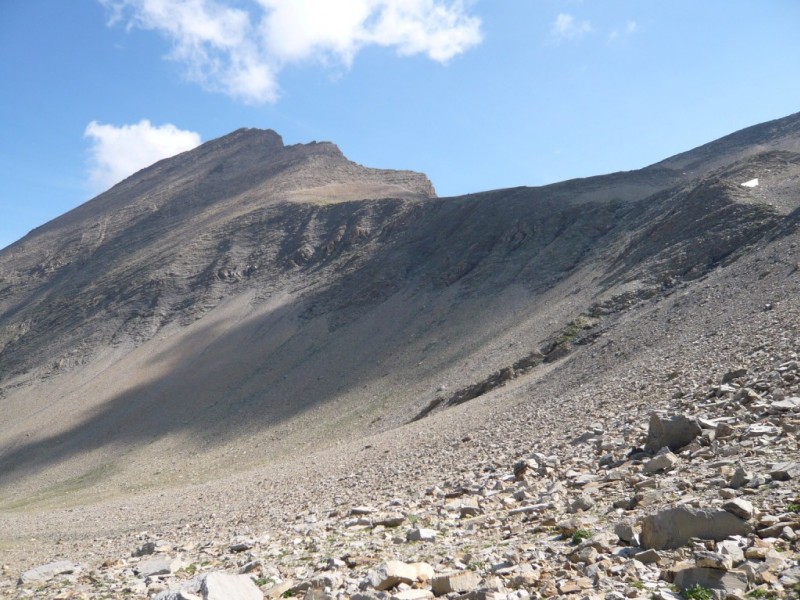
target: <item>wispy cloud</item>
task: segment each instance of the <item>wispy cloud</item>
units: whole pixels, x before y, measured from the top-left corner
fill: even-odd
[[[557,40],[573,40],[578,39],[593,31],[591,23],[587,20],[580,20],[568,13],[559,13],[550,29],[552,37]]]
[[[209,90],[222,92],[248,103],[257,104],[276,101],[278,97],[278,74],[288,65],[304,62],[337,63],[349,67],[359,52],[369,45],[392,47],[401,55],[421,54],[443,64],[482,41],[480,18],[470,15],[463,0],[246,0],[98,0],[110,10],[112,24],[123,22],[128,26],[157,31],[170,40],[173,47],[169,57],[185,65],[187,77]]]
[[[118,126],[101,124],[93,120],[85,129],[84,136],[91,141],[89,179],[93,191],[101,192],[139,170],[161,159],[169,157],[198,146],[201,141],[200,135],[196,132],[181,130],[171,124],[155,126],[145,119],[136,124]]]
[[[629,20],[622,29],[615,29],[610,32],[608,36],[608,41],[613,42],[619,40],[626,36],[632,35],[634,33],[638,30],[638,26],[637,22],[633,20]]]

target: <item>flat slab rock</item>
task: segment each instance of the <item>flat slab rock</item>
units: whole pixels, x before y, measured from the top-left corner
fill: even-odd
[[[674,583],[682,591],[699,586],[709,589],[722,591],[727,594],[736,593],[742,594],[747,588],[748,580],[744,571],[727,571],[714,568],[702,567],[692,567],[676,571]]]
[[[455,592],[462,593],[471,591],[477,588],[480,583],[480,575],[469,571],[463,571],[454,573],[446,574],[435,577],[431,582],[433,593],[438,596]]]
[[[644,548],[665,549],[675,549],[683,546],[693,537],[721,541],[731,536],[738,535],[745,536],[752,532],[752,526],[747,522],[725,510],[707,509],[699,509],[688,507],[677,507],[661,511],[644,518],[642,522],[641,543]]]
[[[71,574],[81,569],[69,561],[58,561],[42,565],[24,572],[20,575],[19,582],[20,585],[47,581],[59,575]]]
[[[214,572],[185,582],[181,589],[164,592],[156,595],[152,600],[264,600],[264,595],[248,575],[236,575],[223,572]]]
[[[142,578],[150,577],[160,575],[168,575],[174,573],[182,567],[183,563],[181,559],[164,556],[162,557],[155,557],[142,561],[134,567],[134,571]]]

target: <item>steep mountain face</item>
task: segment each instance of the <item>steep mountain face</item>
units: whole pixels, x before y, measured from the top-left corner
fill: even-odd
[[[714,270],[735,268],[751,251],[796,233],[800,212],[800,114],[760,125],[641,170],[570,181],[543,187],[500,190],[453,198],[437,198],[428,179],[417,173],[368,169],[347,161],[332,143],[285,146],[274,131],[242,130],[139,172],[102,195],[35,231],[0,253],[0,503],[47,504],[67,486],[99,497],[184,481],[198,481],[399,425],[488,393],[521,377],[537,376],[588,351],[642,302],[657,303],[690,289]],[[756,188],[740,185],[758,177]]]

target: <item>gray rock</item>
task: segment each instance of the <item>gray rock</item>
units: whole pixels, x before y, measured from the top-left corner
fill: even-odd
[[[380,591],[391,589],[401,583],[410,584],[414,582],[417,576],[417,569],[413,566],[401,561],[391,560],[382,564],[376,569],[369,574],[369,582],[372,587]]]
[[[19,578],[19,585],[27,584],[47,581],[59,575],[76,573],[81,568],[68,561],[57,561],[36,567],[27,571],[23,572]]]
[[[645,474],[654,474],[671,469],[679,462],[678,456],[669,451],[659,454],[644,464],[643,470]]]
[[[571,513],[575,513],[581,511],[585,511],[591,509],[595,504],[594,500],[587,494],[582,494],[575,499],[570,506],[569,511]]]
[[[431,581],[431,585],[433,593],[438,596],[455,592],[462,593],[471,591],[477,588],[480,583],[480,577],[475,573],[468,570],[459,572],[441,575],[436,577]]]
[[[168,591],[162,592],[153,597],[153,600],[203,600],[201,596],[185,589],[174,591]]]
[[[133,557],[139,557],[153,554],[156,550],[156,546],[154,542],[146,542],[134,551],[132,554]]]
[[[629,544],[638,545],[639,542],[637,533],[633,523],[626,521],[621,521],[615,524],[614,531],[618,538],[622,541]]]
[[[732,370],[725,373],[722,378],[721,383],[725,384],[742,377],[747,374],[747,368],[738,368],[733,370]]]
[[[670,417],[662,417],[655,413],[651,413],[647,441],[645,447],[645,451],[652,454],[667,446],[671,451],[676,451],[692,442],[702,431],[696,420],[682,415],[677,415]]]
[[[263,594],[255,584],[251,578],[245,575],[236,575],[220,572],[210,573],[204,577],[201,586],[201,591],[203,600],[263,600]]]
[[[698,551],[695,556],[695,565],[698,567],[703,567],[728,571],[733,567],[731,557],[720,553],[705,551]]]
[[[394,593],[390,597],[391,600],[426,600],[435,596],[431,591],[423,589],[409,589]]]
[[[421,528],[415,528],[407,532],[407,541],[420,541],[431,542],[435,540],[437,533],[434,529]]]
[[[737,566],[743,562],[745,558],[743,549],[736,540],[726,540],[718,543],[717,546],[717,550],[721,555],[730,557],[733,566]]]
[[[654,549],[650,549],[640,552],[636,553],[633,558],[638,561],[644,564],[653,564],[658,563],[662,560],[662,556]]]
[[[400,526],[405,522],[406,518],[403,514],[398,513],[394,514],[387,514],[372,518],[372,526],[383,526],[388,528],[392,528]]]
[[[238,536],[230,543],[229,550],[232,552],[243,552],[249,550],[253,548],[255,544],[254,540],[242,536]]]
[[[641,542],[643,547],[658,549],[673,549],[683,546],[693,537],[720,541],[734,535],[748,535],[752,530],[752,526],[745,521],[724,510],[704,509],[698,509],[687,507],[678,507],[660,511],[644,518],[642,522]]]
[[[770,410],[773,412],[791,412],[800,410],[800,397],[793,397],[775,401],[770,404]]]
[[[752,472],[746,470],[742,467],[738,467],[734,473],[728,486],[733,489],[738,489],[747,484],[754,476]]]
[[[459,511],[461,518],[465,518],[478,515],[481,511],[479,500],[476,496],[469,496],[462,499],[459,507]]]
[[[800,478],[800,462],[784,462],[773,465],[769,473],[773,480],[780,481],[786,481]]]
[[[149,559],[142,561],[134,567],[134,571],[141,577],[144,578],[159,575],[165,575],[172,574],[183,566],[183,562],[180,559],[163,556]]]
[[[358,506],[352,508],[350,512],[350,516],[362,516],[371,514],[377,511],[375,508],[368,506]]]
[[[726,571],[717,569],[701,567],[691,567],[675,572],[674,584],[683,592],[697,586],[720,591],[724,594],[743,594],[747,587],[748,582],[746,574],[741,571]]]
[[[723,504],[722,508],[734,515],[742,519],[747,520],[753,516],[753,505],[748,501],[740,498],[736,498]]]

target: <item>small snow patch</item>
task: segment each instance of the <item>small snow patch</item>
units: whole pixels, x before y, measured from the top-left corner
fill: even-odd
[[[741,186],[752,188],[753,188],[759,185],[759,180],[758,178],[754,178],[741,184]]]

